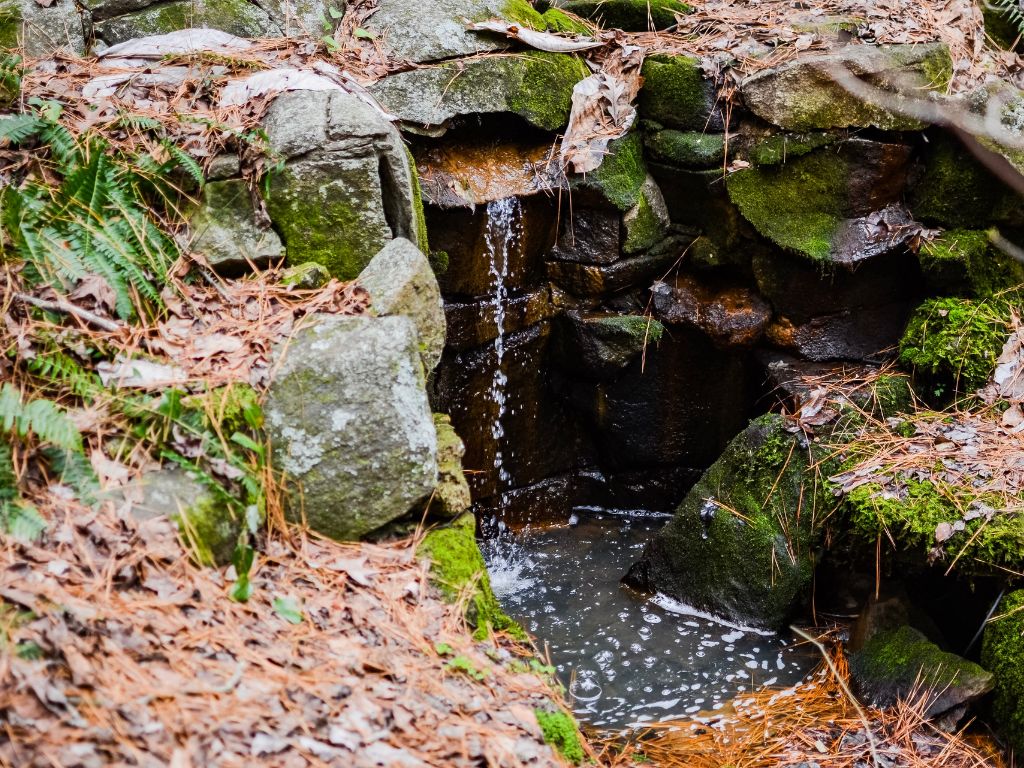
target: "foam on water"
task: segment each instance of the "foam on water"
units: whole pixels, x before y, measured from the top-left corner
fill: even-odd
[[[782,687],[801,682],[819,661],[812,649],[794,647],[792,638],[726,622],[661,595],[645,597],[619,585],[619,579],[640,554],[645,543],[666,520],[647,516],[639,519],[577,510],[578,526],[502,535],[483,543],[494,590],[508,613],[517,619],[548,648],[561,680],[567,683],[576,714],[593,725],[613,729],[684,716],[726,714],[728,701],[767,686]]]

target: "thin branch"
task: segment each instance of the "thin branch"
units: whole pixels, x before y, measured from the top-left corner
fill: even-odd
[[[23,293],[15,293],[13,297],[25,303],[44,310],[60,312],[72,315],[103,330],[114,333],[120,331],[122,326],[115,322],[61,299],[51,300],[45,300]]]

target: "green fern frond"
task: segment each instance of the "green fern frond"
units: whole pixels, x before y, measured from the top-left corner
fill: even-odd
[[[22,540],[33,541],[37,540],[46,529],[48,525],[34,506],[25,502],[13,501],[9,502],[0,502],[0,532]]]
[[[11,446],[0,436],[0,505],[17,498],[18,492],[18,480],[13,461],[13,454]]]
[[[43,450],[43,454],[48,460],[51,468],[60,483],[73,489],[77,498],[87,504],[94,504],[100,489],[99,481],[89,460],[83,453],[50,447]]]
[[[27,366],[30,372],[49,383],[57,385],[84,399],[93,397],[103,389],[100,379],[94,372],[86,370],[80,363],[54,344],[52,349],[39,353],[28,362]]]
[[[45,124],[42,120],[30,114],[18,114],[0,118],[0,140],[6,140],[14,146],[38,135]]]
[[[169,154],[175,164],[189,174],[200,188],[204,185],[206,180],[202,169],[198,162],[186,152],[172,142],[166,140],[161,143]]]
[[[991,6],[1000,12],[1003,16],[1009,20],[1016,26],[1019,33],[1024,34],[1024,12],[1018,0],[989,0]]]
[[[37,399],[24,403],[17,389],[10,384],[5,383],[0,388],[0,427],[4,432],[16,434],[23,438],[33,434],[40,442],[79,452],[83,450],[81,435],[66,413],[54,402],[44,399]]]

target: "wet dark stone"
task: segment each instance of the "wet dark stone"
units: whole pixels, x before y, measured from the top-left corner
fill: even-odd
[[[674,511],[685,494],[700,477],[703,471],[693,466],[652,466],[639,470],[612,472],[604,472],[594,469],[580,471],[576,477],[573,497],[575,506],[624,511],[640,514],[651,512],[670,513]]]
[[[473,508],[478,518],[484,521],[482,532],[484,536],[493,535],[493,524],[498,521],[513,529],[531,525],[568,525],[573,499],[574,478],[570,473],[564,473],[527,486],[510,489],[478,500]]]
[[[493,292],[493,280],[488,259],[481,254],[487,254],[487,228],[488,218],[485,206],[477,206],[475,211],[459,208],[444,210],[427,205],[426,212],[431,248],[448,253],[448,269],[437,278],[445,298],[456,296],[471,297],[487,296]],[[511,291],[527,289],[544,281],[543,255],[551,248],[555,238],[555,207],[548,198],[535,196],[522,199],[522,237],[517,238],[510,255],[505,285]]]
[[[550,259],[588,264],[608,264],[620,258],[620,236],[621,214],[618,210],[573,206],[570,216],[568,210],[563,216],[559,227],[558,238],[555,246],[548,255]]]
[[[624,258],[607,265],[584,264],[560,261],[547,261],[546,268],[549,279],[570,293],[581,296],[601,296],[625,289],[660,275],[681,259],[688,241],[682,237],[672,236],[645,253],[631,258]]]
[[[502,386],[506,396],[505,413],[501,420],[504,435],[495,441],[492,431],[500,408],[493,393],[497,359],[494,346],[490,345],[462,352],[447,350],[435,373],[433,385],[433,408],[450,415],[455,429],[467,447],[463,462],[474,499],[486,498],[506,489],[529,485],[569,470],[576,459],[579,428],[550,385],[548,379],[548,354],[551,331],[550,322],[544,322],[506,336],[502,371],[507,380]],[[500,482],[495,463],[498,450],[509,479]]]
[[[652,303],[656,317],[667,325],[686,325],[704,332],[720,347],[752,347],[761,337],[771,317],[771,308],[756,292],[744,287],[707,284],[690,275],[679,275],[669,282],[656,282],[652,288]]]
[[[613,377],[640,355],[648,345],[653,347],[662,334],[662,326],[658,321],[642,315],[623,315],[612,313],[570,311],[556,322],[552,360],[552,364],[575,376],[599,378]]]
[[[913,306],[908,303],[894,303],[880,306],[864,307],[816,317],[796,326],[786,318],[778,318],[767,330],[767,340],[810,361],[849,360],[877,360],[884,356],[884,351],[893,348],[901,336]]]
[[[445,303],[445,313],[447,324],[446,344],[450,350],[464,351],[493,341],[497,336],[494,305],[491,296],[470,301],[450,300]],[[505,311],[503,325],[505,333],[512,333],[552,317],[562,311],[554,304],[550,289],[546,286],[531,289],[510,297],[504,307]]]

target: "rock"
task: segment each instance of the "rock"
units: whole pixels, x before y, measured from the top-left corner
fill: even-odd
[[[430,513],[446,518],[454,518],[469,510],[472,502],[469,486],[463,470],[462,459],[465,453],[465,445],[452,426],[450,417],[445,414],[434,414],[434,423],[437,435],[438,480],[431,500]]]
[[[781,627],[804,597],[812,577],[817,533],[811,526],[812,518],[822,519],[835,504],[816,479],[814,465],[825,456],[822,448],[798,445],[796,437],[785,431],[783,417],[770,413],[755,420],[735,438],[684,499],[670,522],[655,536],[623,581],[642,590],[663,592],[694,607],[746,625],[775,629]]]
[[[811,361],[847,360],[854,361],[876,360],[883,356],[882,351],[893,347],[900,340],[913,304],[902,302],[847,310],[833,314],[814,317],[805,323],[795,324],[783,316],[779,316],[766,330],[766,336],[771,343]]]
[[[288,261],[291,266],[313,260],[327,267],[333,277],[353,280],[375,254],[396,236],[420,243],[422,223],[412,165],[398,132],[374,108],[356,96],[340,91],[295,91],[282,94],[273,101],[263,121],[271,149],[286,159],[284,169],[272,176],[265,196],[268,212],[285,245]]]
[[[508,42],[495,35],[467,30],[467,23],[497,18],[532,29],[543,30],[546,25],[540,14],[525,0],[424,0],[418,3],[409,3],[402,0],[382,0],[367,23],[367,30],[379,37],[384,47],[393,57],[417,63],[436,61],[509,47]]]
[[[962,296],[970,298],[986,298],[1003,290],[1014,288],[1024,283],[1024,264],[1009,256],[993,246],[986,231],[980,230],[949,230],[922,244],[918,253],[918,258],[929,291],[936,294]]]
[[[313,530],[341,541],[360,538],[407,513],[413,505],[429,496],[437,481],[437,437],[426,394],[415,325],[409,317],[357,317],[319,316],[314,324],[297,332],[291,340],[268,393],[265,408],[267,432],[272,441],[275,466],[284,471],[287,484],[286,509],[289,519],[307,522]]]
[[[325,267],[315,262],[309,262],[291,267],[282,271],[280,281],[285,286],[301,290],[313,290],[325,286],[331,278]]]
[[[266,10],[281,35],[314,39],[320,38],[337,25],[330,11],[344,10],[344,4],[333,0],[261,0],[260,7]],[[331,29],[325,31],[325,24]]]
[[[607,265],[584,264],[562,261],[551,261],[546,263],[547,275],[553,282],[576,296],[598,296],[607,295],[628,287],[636,285],[664,271],[678,261],[685,250],[685,240],[677,237],[669,237],[646,253],[622,259]]]
[[[746,150],[746,157],[756,166],[777,165],[807,154],[818,148],[834,144],[843,139],[842,134],[825,132],[795,133],[774,131],[769,134],[752,140]]]
[[[203,565],[214,565],[229,562],[244,521],[235,518],[223,501],[196,476],[179,467],[171,467],[146,472],[135,482],[108,495],[116,501],[122,498],[130,503],[130,515],[141,522],[163,515],[175,522],[195,559]]]
[[[1024,589],[1008,593],[1002,600],[984,631],[981,655],[981,663],[993,672],[995,691],[992,714],[999,732],[1018,754],[1024,752]]]
[[[193,235],[189,248],[203,255],[214,269],[241,270],[251,266],[264,267],[283,258],[284,251],[280,238],[272,228],[261,229],[256,223],[256,214],[246,181],[235,180],[209,182],[204,185],[200,204],[190,217],[189,225]]]
[[[645,59],[642,69],[643,84],[638,99],[638,110],[641,118],[653,121],[667,128],[696,131],[721,131],[725,126],[724,118],[716,106],[715,84],[704,76],[699,59],[689,56],[656,54]]]
[[[162,34],[189,28],[208,28],[217,29],[239,37],[252,38],[281,36],[281,31],[265,10],[258,5],[242,0],[171,0],[105,19],[95,25],[95,36],[110,46],[134,38]]]
[[[489,297],[466,302],[453,298],[445,302],[444,310],[447,322],[447,348],[457,351],[462,351],[481,346],[495,340],[497,336],[493,298]],[[553,302],[551,288],[543,286],[510,296],[504,305],[503,329],[505,333],[513,333],[553,317],[561,311]]]
[[[735,286],[716,288],[703,284],[691,276],[679,275],[670,283],[657,281],[651,289],[655,315],[666,324],[685,324],[704,332],[720,347],[751,347],[759,340],[772,315],[771,307],[752,290]]]
[[[652,177],[648,174],[642,186],[636,204],[622,215],[622,227],[624,233],[621,251],[625,254],[633,254],[647,250],[663,239],[670,223],[668,211],[660,189]]]
[[[571,188],[585,205],[590,201],[598,201],[603,204],[609,204],[624,212],[629,210],[637,204],[648,177],[647,170],[643,155],[643,144],[641,136],[635,132],[610,142],[602,164],[595,170],[583,176],[574,176],[571,180]]]
[[[569,473],[562,473],[531,484],[501,491],[497,495],[475,499],[474,510],[478,517],[486,519],[489,525],[498,523],[494,513],[500,514],[500,523],[513,531],[537,525],[564,525],[575,502],[574,493],[574,477]],[[494,534],[500,533],[495,527]]]
[[[948,49],[943,43],[883,46],[849,45],[828,52],[805,55],[780,66],[766,69],[747,78],[739,86],[745,105],[759,117],[784,129],[799,131],[839,128],[877,128],[890,131],[920,130],[923,126],[920,122],[855,97],[836,82],[829,70],[842,68],[870,85],[887,91],[889,97],[898,100],[924,90],[945,91],[952,73],[952,64]]]
[[[573,206],[572,210],[563,212],[556,243],[547,256],[552,259],[590,264],[608,264],[618,260],[622,255],[620,248],[622,216],[619,211],[605,207]]]
[[[910,147],[900,144],[886,144],[862,140],[850,140],[841,145],[840,151],[820,150],[778,166],[752,168],[731,174],[726,184],[730,199],[759,233],[781,247],[815,261],[852,265],[895,250],[920,231],[909,214],[898,202],[905,184]]]
[[[561,5],[564,10],[600,24],[602,28],[638,32],[645,32],[651,30],[663,30],[676,24],[676,16],[690,13],[691,7],[677,0],[569,0]]]
[[[0,5],[0,48],[9,49],[21,48],[23,55],[34,58],[45,58],[60,50],[79,55],[84,54],[86,47],[82,19],[73,0],[59,0],[45,5],[33,0],[4,0]]]
[[[377,315],[406,315],[415,322],[425,371],[432,371],[440,360],[445,344],[446,320],[438,284],[427,258],[414,244],[403,238],[395,238],[377,253],[356,279],[370,294],[372,308]]]
[[[724,134],[665,129],[647,132],[644,137],[644,145],[651,158],[655,160],[687,167],[705,168],[722,166],[725,158],[725,147]]]
[[[555,350],[556,364],[577,376],[604,378],[615,375],[643,353],[647,345],[654,346],[660,341],[664,328],[655,318],[639,315],[626,315],[569,311],[559,325],[559,331]]]
[[[386,109],[406,123],[416,126],[444,126],[455,117],[494,113],[513,113],[534,126],[549,131],[559,130],[568,123],[573,86],[590,73],[581,61],[574,56],[531,51],[509,56],[492,56],[414,70],[393,75],[375,83],[369,90]]]
[[[926,701],[925,713],[927,717],[936,717],[948,711],[977,700],[993,688],[993,675],[976,664],[954,654],[943,651],[918,630],[906,625],[894,630],[882,630],[866,641],[862,648],[849,656],[851,678],[855,691],[872,706],[885,707],[894,705],[897,701],[919,696]]]

